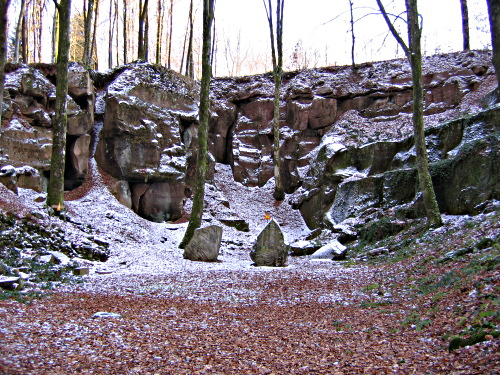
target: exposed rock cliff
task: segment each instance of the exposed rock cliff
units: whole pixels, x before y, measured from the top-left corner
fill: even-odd
[[[281,103],[281,137],[282,173],[287,194],[293,192],[292,203],[300,209],[309,228],[336,224],[367,209],[386,208],[418,201],[415,196],[415,175],[411,133],[412,90],[410,68],[406,60],[362,64],[354,71],[349,67],[332,67],[285,73]],[[92,72],[92,79],[80,65],[72,65],[70,73],[67,187],[71,188],[82,182],[94,150],[97,164],[115,180],[112,188],[120,202],[151,221],[175,220],[181,217],[185,198],[189,196],[196,160],[197,117],[199,88],[197,83],[166,69],[143,63],[134,63],[106,73]],[[481,112],[480,101],[495,85],[490,53],[473,51],[428,57],[424,59],[425,113],[433,176],[441,209],[451,213],[473,213],[484,200],[498,198],[498,107]],[[209,148],[213,161],[230,165],[235,180],[249,186],[263,186],[273,175],[272,148],[273,82],[270,74],[245,77],[214,79],[211,86],[212,112],[209,134]],[[50,65],[27,66],[17,65],[7,68],[6,88],[9,97],[6,101],[0,146],[2,158],[1,165],[34,166],[43,180],[48,175],[51,146],[51,117],[53,113],[55,69]],[[209,169],[209,179],[213,178],[215,163]]]

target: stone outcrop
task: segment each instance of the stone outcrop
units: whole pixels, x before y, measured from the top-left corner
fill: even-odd
[[[38,170],[39,182],[35,185],[44,186],[43,180],[44,172],[49,172],[52,147],[52,118],[54,114],[55,92],[55,65],[41,64],[34,66],[10,64],[6,66],[5,90],[7,94],[5,100],[8,110],[3,112],[2,135],[0,142],[0,166],[9,163],[16,167],[28,165]],[[66,179],[67,187],[73,187],[82,182],[87,170],[87,165],[89,157],[88,140],[88,135],[94,124],[94,89],[88,71],[78,64],[70,64],[69,73],[67,112],[68,118],[68,132],[67,149],[68,161]],[[21,178],[18,186],[31,188],[33,184],[26,186]]]
[[[120,181],[120,192],[130,193],[130,197],[120,194],[119,200],[131,203],[131,208],[143,217],[156,221],[175,220],[181,216],[185,192],[186,175],[194,168],[192,157],[194,144],[193,139],[196,135],[198,88],[196,83],[179,75],[172,71],[147,64],[135,64],[119,73],[107,87],[105,106],[104,122],[95,156],[98,165],[111,175]]]
[[[280,108],[282,176],[286,192],[294,194],[292,202],[301,212],[310,228],[327,227],[333,230],[338,223],[372,209],[391,207],[414,201],[416,177],[411,135],[412,88],[410,66],[406,60],[360,64],[355,72],[349,67],[330,67],[284,73]],[[174,221],[182,217],[184,201],[190,196],[196,166],[199,84],[167,69],[144,63],[133,63],[105,73],[89,72],[76,63],[70,66],[69,78],[66,189],[72,189],[80,184],[88,173],[89,159],[94,153],[98,166],[114,178],[112,189],[118,200],[146,219],[158,221]],[[432,170],[441,209],[451,213],[470,213],[480,202],[498,195],[494,176],[497,151],[490,143],[497,140],[488,130],[471,124],[483,121],[477,117],[438,127],[444,120],[459,117],[479,99],[477,92],[494,78],[490,53],[470,51],[424,58],[423,66],[426,103],[425,112]],[[211,118],[209,126],[209,154],[208,181],[213,180],[215,162],[230,165],[235,180],[249,186],[262,186],[273,176],[272,129],[274,84],[270,73],[246,77],[213,79],[211,89]],[[0,166],[31,166],[38,172],[26,178],[19,176],[13,185],[43,190],[49,173],[52,138],[51,122],[55,97],[55,65],[37,64],[36,66],[8,65],[6,69],[6,107],[0,142]],[[228,207],[222,210],[209,208],[212,216],[225,225],[246,231],[249,225]],[[468,173],[469,168],[475,168],[482,172]],[[449,187],[457,185],[461,190],[451,191]],[[348,240],[351,234],[341,234]]]
[[[216,262],[218,256],[222,238],[222,227],[212,225],[207,227],[196,229],[190,242],[186,246],[184,252],[184,258],[194,261]]]
[[[415,156],[412,137],[396,141],[377,142],[358,147],[346,147],[330,140],[326,137],[318,151],[302,187],[296,194],[294,203],[301,211],[308,226],[314,228],[324,225],[332,227],[350,217],[359,216],[371,209],[387,209],[400,205],[412,203],[417,197],[417,173],[415,167]],[[490,109],[431,128],[426,130],[431,173],[440,211],[452,214],[474,214],[477,210],[477,206],[489,199],[499,199],[500,195],[499,125],[500,105]]]
[[[327,132],[336,134],[343,145],[348,146],[363,144],[379,140],[400,139],[411,134],[412,91],[410,66],[406,60],[361,64],[354,73],[350,67],[332,67],[284,73],[283,92],[280,109],[282,170],[283,182],[287,193],[291,193],[300,186],[317,147]],[[273,91],[272,75],[265,74],[249,77],[215,79],[212,84],[213,113],[210,136],[210,150],[218,162],[231,164],[235,180],[250,186],[263,186],[273,175],[272,145]],[[428,119],[438,122],[451,115],[466,95],[476,90],[492,73],[489,53],[467,52],[424,58],[424,80],[426,103],[425,113]]]
[[[323,246],[312,254],[309,259],[316,260],[342,260],[346,257],[347,251],[347,247],[343,245],[339,241],[335,240]]]
[[[256,266],[261,266],[278,267],[285,266],[287,262],[289,249],[288,245],[285,244],[283,234],[279,225],[274,219],[271,219],[264,229],[262,230],[257,239],[250,254],[252,260]]]

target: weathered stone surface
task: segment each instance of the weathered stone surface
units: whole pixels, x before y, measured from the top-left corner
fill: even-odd
[[[186,246],[184,252],[184,258],[194,261],[216,262],[218,256],[222,238],[222,227],[213,225],[195,230],[193,237],[190,242]]]
[[[414,202],[418,181],[416,172],[412,138],[397,141],[372,143],[358,148],[343,148],[323,143],[316,154],[316,159],[312,164],[299,196],[293,202],[300,208],[306,222],[311,229],[326,224],[332,226],[350,217],[358,216],[370,208],[388,208]],[[474,214],[477,206],[489,199],[496,199],[499,195],[499,177],[500,173],[498,125],[495,117],[500,115],[500,107],[496,107],[463,119],[455,120],[427,130],[426,135],[432,176],[437,198],[441,211],[456,214]]]
[[[11,290],[12,289],[17,289],[19,284],[20,283],[22,279],[19,277],[10,276],[6,276],[0,275],[0,287],[2,288]]]
[[[338,241],[334,240],[326,245],[321,247],[310,256],[310,260],[341,260],[345,258],[347,253],[347,247],[343,245]]]
[[[132,196],[130,188],[128,181],[120,180],[115,183],[112,188],[112,192],[120,203],[129,208],[132,208]]]
[[[309,165],[314,157],[313,149],[318,145],[322,136],[329,131],[340,136],[339,142],[349,146],[385,139],[403,138],[411,133],[410,118],[412,110],[411,70],[407,61],[399,61],[363,64],[353,73],[350,67],[331,67],[287,73],[284,77],[283,88],[284,93],[280,107],[282,171],[287,192],[291,193],[301,185],[305,173],[299,169]],[[271,148],[274,139],[271,131],[273,83],[270,74],[249,77],[216,79],[212,84],[213,110],[218,115],[212,118],[211,128],[218,133],[212,137],[212,151],[217,154],[216,160],[231,163],[235,180],[251,186],[263,186],[273,175]],[[488,53],[468,52],[424,58],[423,62],[426,103],[425,112],[427,116],[440,114],[455,108],[466,94],[475,89],[486,80],[490,57]],[[392,158],[395,145],[387,143],[383,145],[376,143],[366,149],[378,154],[367,173],[374,175],[387,169],[386,162],[414,162],[411,152],[398,154],[402,160]],[[330,191],[321,200],[326,206],[331,203]],[[309,139],[313,142],[304,148],[304,139]],[[361,155],[358,148],[351,156],[356,157]],[[227,139],[227,145],[223,149],[223,139]],[[350,144],[345,143],[346,138]]]
[[[172,181],[181,180],[184,176],[186,165],[186,152],[182,144],[179,129],[179,120],[170,112],[152,104],[138,101],[132,97],[109,95],[106,102],[106,113],[95,157],[99,165],[107,172],[116,178],[130,181],[150,179],[160,181]]]
[[[293,254],[293,255],[297,256],[310,255],[312,254],[321,247],[320,243],[317,241],[311,241],[301,240],[290,244],[290,249]]]
[[[247,232],[249,231],[249,224],[244,219],[233,217],[226,217],[224,218],[220,218],[219,221],[223,224],[236,229],[240,231]]]
[[[144,183],[132,184],[131,188],[132,208],[141,216],[150,220],[159,222],[168,221],[174,221],[178,219],[182,216],[182,209],[185,196],[184,191],[186,185],[182,182],[155,182],[150,184]]]
[[[5,102],[9,107],[9,111],[4,115],[3,132],[0,142],[0,162],[4,159],[15,166],[28,165],[42,171],[48,171],[50,167],[50,161],[52,149],[52,118],[54,114],[55,87],[51,81],[55,72],[54,65],[48,64],[39,64],[36,68],[25,65],[12,65],[7,70],[5,88],[8,95]],[[69,71],[70,76],[69,93],[67,100],[68,136],[82,136],[89,132],[93,124],[93,113],[94,107],[93,86],[86,69],[77,64],[71,64]],[[42,188],[39,183],[37,189]]]
[[[279,225],[274,219],[271,219],[264,229],[262,230],[257,239],[250,254],[250,256],[256,266],[265,266],[278,267],[286,265],[288,257],[289,248],[285,243],[283,234]]]
[[[90,154],[89,148],[91,139],[90,135],[86,134],[76,138],[75,142],[70,145],[69,153],[68,157],[73,168],[73,172],[76,178],[83,178],[87,174]]]
[[[78,267],[73,270],[73,274],[78,276],[82,276],[90,274],[89,273],[89,268],[87,267]]]

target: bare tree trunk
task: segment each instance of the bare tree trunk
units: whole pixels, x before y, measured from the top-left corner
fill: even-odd
[[[91,52],[92,34],[92,22],[94,10],[94,0],[84,0],[84,10],[83,14],[84,18],[84,39],[83,58],[83,62],[84,66],[90,67],[91,62],[92,58]]]
[[[55,7],[54,12],[53,22],[52,29],[52,43],[51,58],[51,62],[54,63],[56,62],[56,57],[57,39],[58,19],[58,14],[57,7]]]
[[[90,62],[92,65],[92,69],[97,69],[97,63],[96,42],[96,34],[97,24],[98,14],[99,4],[99,0],[95,0],[94,15],[94,22],[92,35],[92,39],[90,51]]]
[[[7,51],[7,33],[8,9],[10,0],[0,0],[0,137],[2,134],[2,121],[3,103],[4,85],[5,73],[4,68],[6,59]]]
[[[355,59],[355,41],[354,24],[353,5],[353,0],[349,0],[350,11],[350,15],[351,35],[352,39],[351,52],[351,65],[353,70],[357,69],[356,68]]]
[[[21,35],[22,23],[24,18],[26,5],[26,0],[21,0],[20,11],[18,21],[16,28],[15,38],[14,45],[14,62],[19,62],[19,52],[21,40]]]
[[[157,23],[156,44],[156,64],[159,65],[161,64],[162,47],[162,37],[163,29],[162,24],[163,26],[163,20],[164,10],[162,6],[162,1],[164,0],[158,0],[157,5]]]
[[[418,11],[417,0],[405,0],[407,19],[409,41],[409,45],[406,44],[396,30],[380,0],[376,0],[380,10],[391,32],[403,49],[411,65],[413,84],[413,125],[414,139],[416,151],[416,161],[419,183],[419,188],[422,194],[427,216],[428,227],[437,227],[442,225],[442,220],[435,194],[429,170],[427,151],[425,141],[425,136],[423,106],[422,60],[421,45],[421,30]]]
[[[210,117],[209,107],[210,103],[209,95],[210,91],[210,84],[212,72],[210,63],[211,41],[211,26],[214,14],[214,6],[215,0],[203,0],[203,35],[202,58],[202,71],[199,114],[200,122],[198,133],[198,150],[192,210],[188,226],[183,239],[178,247],[185,248],[192,238],[196,229],[200,228],[204,205],[204,193],[208,156],[208,125]]]
[[[23,16],[21,30],[21,56],[22,60],[24,63],[28,63],[28,47],[27,26],[27,22],[26,11]]]
[[[273,137],[274,138],[273,145],[274,173],[275,181],[274,198],[278,201],[282,201],[285,197],[281,174],[280,141],[280,96],[282,80],[283,64],[282,39],[283,35],[283,14],[284,0],[276,0],[276,36],[274,32],[272,8],[271,0],[266,4],[266,0],[263,0],[266,11],[269,26],[270,34],[273,69],[273,77],[275,86],[274,95]]]
[[[140,7],[139,12],[139,23],[138,46],[138,59],[143,60],[147,60],[147,54],[146,50],[148,48],[146,44],[147,40],[146,33],[146,20],[148,4],[148,0],[144,0],[140,0],[139,7]]]
[[[173,0],[171,0],[170,3],[169,15],[170,21],[170,27],[168,43],[168,59],[167,66],[170,70],[171,68],[171,61],[172,43],[173,23]]]
[[[115,50],[116,65],[119,65],[120,54],[119,43],[119,24],[118,19],[119,21],[118,14],[119,8],[118,4],[118,0],[114,0],[115,16],[114,22],[115,24],[114,29],[115,27],[115,41],[116,45]]]
[[[498,84],[497,91],[498,95],[496,96],[500,97],[500,2],[497,0],[487,0],[492,43],[493,57],[493,64],[496,72]]]
[[[467,0],[460,0],[461,6],[462,21],[463,43],[463,50],[470,50],[470,39],[469,26],[469,22],[468,9]]]
[[[127,9],[128,7],[127,0],[123,0],[123,63],[126,64],[128,60],[127,57],[127,21],[128,23],[127,14]]]
[[[113,43],[114,22],[113,7],[113,0],[110,0],[109,15],[109,29],[108,50],[108,68],[111,69],[113,68],[113,47],[112,49]]]
[[[144,28],[144,45],[145,59],[143,60],[148,61],[149,59],[149,25],[148,8],[146,7],[145,19]]]
[[[55,114],[52,122],[53,134],[53,142],[49,185],[48,189],[47,204],[50,206],[63,204],[64,194],[64,177],[66,154],[67,112],[68,73],[69,57],[70,35],[71,0],[61,0],[56,6],[58,10],[60,22],[57,61],[57,74],[56,95]]]
[[[188,32],[189,24],[186,29],[183,45],[181,57],[181,61],[180,66],[179,73],[182,74],[184,64],[185,56],[186,45],[188,37]]]
[[[185,75],[191,78],[194,78],[194,69],[193,46],[194,29],[193,10],[193,0],[191,0],[190,4],[189,17],[189,39],[187,51],[186,62],[186,68]]]
[[[213,76],[216,76],[216,64],[215,60],[217,52],[216,37],[216,21],[215,16],[213,20],[212,35],[211,55],[211,59],[210,64],[212,68],[212,72]]]

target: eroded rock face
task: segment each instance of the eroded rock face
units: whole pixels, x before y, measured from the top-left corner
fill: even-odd
[[[193,82],[167,69],[153,67],[149,64],[135,64],[122,71],[108,86],[106,96],[104,122],[95,156],[98,165],[115,178],[130,185],[131,197],[131,206],[137,213],[146,218],[158,221],[178,219],[181,215],[185,188],[186,176],[194,170],[196,160],[192,156],[197,132],[198,86]],[[129,198],[122,196],[123,201],[128,202]]]
[[[17,166],[28,165],[35,168],[40,172],[49,171],[52,148],[52,118],[54,114],[55,92],[55,87],[52,81],[55,75],[54,65],[48,64],[41,65],[36,69],[27,65],[9,65],[6,69],[5,91],[9,94],[4,103],[8,106],[8,111],[3,113],[2,136],[0,140],[0,164],[8,163]],[[88,134],[93,125],[94,97],[93,85],[88,73],[83,67],[77,64],[70,64],[67,110],[68,118],[68,148],[75,150],[68,159],[67,180],[80,179],[86,172],[85,166],[88,162],[89,151],[81,148],[88,147],[84,137],[75,146],[73,142]],[[20,180],[20,187],[25,187]]]
[[[302,187],[295,197],[295,203],[300,209],[308,226],[314,229],[324,224],[331,226],[341,222],[350,217],[357,217],[371,209],[382,208],[386,209],[399,205],[412,203],[416,197],[418,183],[412,138],[399,141],[379,142],[359,147],[344,147],[338,144],[325,142],[316,154],[316,158]],[[489,199],[498,199],[500,191],[499,176],[499,125],[500,107],[497,106],[464,119],[455,120],[427,130],[426,135],[430,163],[430,170],[440,210],[452,214],[474,214],[477,210],[477,206]]]
[[[354,73],[350,67],[333,67],[285,73],[283,79],[283,92],[280,108],[282,175],[286,192],[291,193],[301,185],[310,164],[315,158],[314,150],[322,141],[323,136],[327,133],[338,138],[338,142],[346,146],[354,146],[384,140],[403,139],[411,134],[412,91],[411,70],[407,60],[396,60],[387,62],[361,64]],[[247,77],[215,79],[212,84],[213,111],[217,115],[212,118],[210,149],[217,162],[231,163],[235,180],[250,186],[263,186],[273,175],[273,162],[272,153],[273,83],[271,74]],[[440,122],[445,118],[457,115],[456,109],[467,94],[474,92],[492,73],[489,53],[467,52],[425,58],[423,64],[427,123]],[[385,169],[384,160],[376,158],[382,165],[373,165],[373,174]],[[393,149],[379,150],[387,153],[386,162],[392,158]]]

